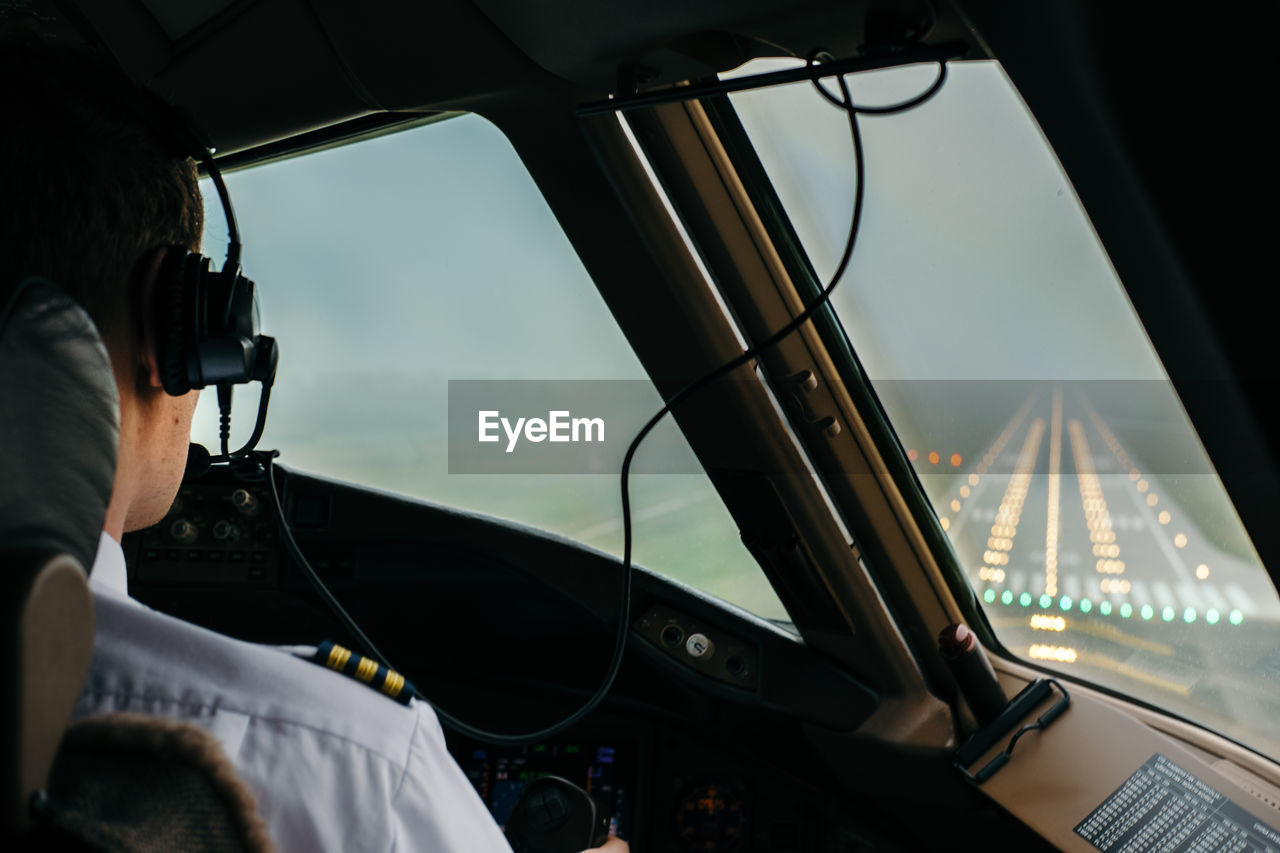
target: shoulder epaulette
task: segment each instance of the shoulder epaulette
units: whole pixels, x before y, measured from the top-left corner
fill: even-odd
[[[353,678],[384,694],[402,704],[408,705],[416,693],[416,688],[399,673],[384,666],[372,659],[329,641],[321,642],[311,660],[314,662]]]

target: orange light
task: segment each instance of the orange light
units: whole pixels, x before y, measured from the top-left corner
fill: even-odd
[[[950,462],[953,467],[960,467],[963,461],[962,456],[957,453],[953,453],[950,458]]]
[[[914,449],[910,449],[907,454],[909,461],[916,461],[918,457],[918,452]]]
[[[932,450],[928,455],[928,459],[931,464],[938,464],[940,460],[940,456],[938,452]]]

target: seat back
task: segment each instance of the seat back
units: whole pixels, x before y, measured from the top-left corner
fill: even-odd
[[[189,853],[274,853],[275,848],[257,808],[255,797],[211,733],[185,722],[137,714],[119,713],[88,717],[71,726],[62,739],[49,781],[48,799],[32,842],[34,851],[100,851],[140,853],[180,850]]]
[[[52,760],[84,681],[92,654],[92,604],[85,578],[95,556],[112,487],[118,441],[118,398],[110,361],[90,317],[55,284],[31,278],[7,292],[0,307],[0,633],[0,647],[8,658],[0,667],[0,829],[7,838],[22,832],[29,822],[31,796],[46,784]]]

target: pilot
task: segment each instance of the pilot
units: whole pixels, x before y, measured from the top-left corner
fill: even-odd
[[[0,302],[18,282],[35,274],[57,282],[82,304],[98,326],[112,363],[120,398],[120,444],[113,490],[90,580],[96,613],[95,655],[75,716],[125,711],[187,720],[213,733],[255,796],[269,832],[281,851],[355,850],[510,851],[507,841],[447,749],[437,717],[424,701],[402,705],[353,680],[276,648],[241,642],[151,610],[129,597],[121,536],[155,523],[165,515],[181,482],[198,391],[177,397],[164,393],[156,357],[156,340],[167,331],[161,311],[160,261],[167,246],[199,251],[203,214],[195,164],[169,151],[150,121],[127,107],[138,95],[114,64],[72,49],[23,42],[0,45],[0,112],[6,119],[0,138],[0,182],[4,195],[0,243]],[[627,846],[615,840],[603,849],[618,853]]]

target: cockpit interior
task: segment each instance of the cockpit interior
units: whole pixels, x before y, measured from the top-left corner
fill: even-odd
[[[1260,70],[1246,11],[1143,2],[1010,4],[978,0],[621,0],[374,0],[21,0],[0,7],[0,27],[104,51],[137,83],[188,113],[206,135],[231,195],[265,330],[280,346],[273,393],[237,389],[230,440],[280,452],[270,465],[193,465],[160,523],[124,536],[130,595],[153,609],[242,640],[285,646],[333,641],[399,671],[441,715],[449,751],[500,826],[530,780],[555,774],[586,789],[616,835],[638,851],[1280,850],[1280,535],[1273,519],[1280,493],[1261,226]],[[221,259],[228,229],[205,169],[206,255]],[[218,394],[203,393],[192,440],[219,454]],[[550,731],[519,743],[481,737]]]

